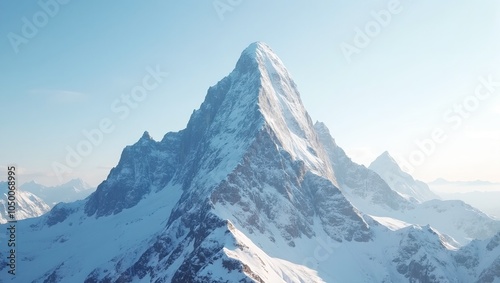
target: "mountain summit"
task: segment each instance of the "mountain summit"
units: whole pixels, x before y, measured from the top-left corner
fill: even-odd
[[[238,240],[239,232],[246,235],[259,246],[277,251],[273,256],[287,257],[286,249],[276,249],[274,246],[295,247],[297,240],[323,235],[335,241],[370,241],[371,235],[368,225],[357,210],[343,196],[336,183],[330,162],[311,121],[301,101],[296,86],[278,57],[264,43],[254,43],[244,50],[233,71],[209,90],[199,109],[193,112],[185,130],[175,133],[169,133],[159,142],[143,138],[135,145],[125,148],[119,163],[110,173],[108,178],[86,202],[84,211],[87,216],[99,218],[122,213],[127,209],[135,207],[152,193],[171,190],[179,193],[179,200],[172,209],[164,230],[152,250],[145,251],[148,260],[133,268],[146,269],[156,268],[148,264],[160,253],[169,255],[176,249],[182,251],[185,266],[174,272],[176,280],[182,282],[209,277],[198,272],[209,266],[223,263],[211,261],[208,257],[227,257],[222,242]],[[200,249],[210,242],[219,229],[226,229],[227,238],[208,252]],[[103,278],[104,272],[95,269],[94,278]],[[194,266],[192,260],[202,257],[206,259]],[[163,260],[168,267],[173,258],[168,257]],[[173,247],[164,243],[176,243]],[[230,263],[240,267],[242,263]],[[256,263],[243,263],[249,266]],[[188,247],[194,244],[194,250]]]
[[[431,191],[426,183],[416,180],[410,175],[403,171],[398,164],[386,150],[370,164],[369,168],[381,176],[389,185],[394,190],[410,201],[423,202],[434,199],[439,199],[439,197]]]
[[[136,144],[124,148],[118,164],[92,195],[82,201],[56,205],[50,213],[39,218],[18,223],[25,236],[19,238],[18,258],[24,272],[12,280],[18,282],[343,282],[400,282],[408,279],[413,282],[461,282],[455,278],[459,272],[468,283],[476,274],[494,272],[497,263],[489,260],[500,255],[500,247],[485,240],[456,255],[450,239],[427,226],[393,224],[385,225],[382,217],[374,217],[364,214],[347,199],[347,195],[361,203],[376,204],[385,209],[406,209],[411,204],[392,189],[374,172],[351,161],[332,139],[326,126],[320,123],[313,124],[302,103],[296,86],[282,62],[266,44],[257,41],[245,49],[231,73],[209,89],[199,109],[193,112],[185,129],[178,132],[167,133],[161,141],[155,141],[146,132]],[[5,261],[7,256],[0,251],[0,258]],[[491,256],[478,257],[487,253]]]
[[[279,76],[284,79],[291,80],[287,70],[284,66],[283,62],[280,59],[272,50],[268,45],[262,42],[255,42],[251,44],[242,52],[240,57],[236,64],[235,70],[241,74],[248,72],[252,73],[253,72],[258,71],[261,75],[268,74],[275,74]]]

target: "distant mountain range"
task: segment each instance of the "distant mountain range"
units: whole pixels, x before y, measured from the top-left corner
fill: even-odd
[[[443,199],[450,200],[461,200],[476,207],[495,218],[500,220],[500,207],[499,203],[500,197],[500,183],[477,180],[478,181],[448,181],[444,179],[438,179],[429,183],[429,185],[432,191],[437,194]]]
[[[492,182],[479,180],[471,181],[449,181],[445,179],[441,178],[439,178],[427,184],[431,185],[435,185],[439,186],[446,185],[467,186],[500,186],[500,183],[496,183]]]
[[[23,190],[34,194],[42,199],[51,207],[55,205],[60,202],[65,202],[67,203],[86,198],[88,196],[95,191],[95,188],[89,185],[80,179],[73,179],[66,183],[56,186],[45,186],[41,184],[37,183],[33,181],[26,183],[20,186],[21,190]]]
[[[36,217],[43,215],[59,202],[64,202],[68,203],[78,200],[83,199],[96,190],[80,179],[75,179],[61,185],[50,187],[39,184],[33,181],[24,184],[18,187],[16,191],[16,199],[17,203],[16,212],[16,219],[18,220]],[[8,219],[7,210],[7,193],[8,189],[7,182],[0,182],[0,212],[0,223],[6,223]]]

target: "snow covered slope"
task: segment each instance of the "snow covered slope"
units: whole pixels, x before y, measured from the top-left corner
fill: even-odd
[[[422,225],[430,225],[438,230],[442,233],[452,236],[457,241],[463,245],[474,239],[488,239],[500,231],[500,221],[495,220],[477,209],[461,201],[455,200],[448,200],[444,201],[438,200],[431,200],[418,205],[413,209],[409,209],[405,211],[390,212],[390,216],[410,223]]]
[[[450,200],[461,200],[477,208],[498,220],[500,220],[500,207],[497,202],[500,198],[500,183],[493,183],[485,181],[459,182],[453,182],[442,179],[438,179],[429,183],[430,189],[437,194],[443,199]]]
[[[500,198],[500,191],[487,192],[475,191],[477,192],[459,193],[438,193],[442,199],[449,200],[460,200],[473,206],[479,209],[487,214],[496,220],[500,220],[500,206],[498,205],[498,201]]]
[[[331,163],[337,180],[341,189],[346,197],[357,207],[361,209],[366,207],[361,206],[362,202],[366,202],[368,211],[362,211],[372,214],[374,209],[379,209],[383,211],[403,210],[414,207],[413,203],[407,200],[399,194],[390,188],[388,184],[376,173],[362,165],[357,164],[350,159],[346,154],[343,149],[339,147],[331,136],[329,130],[325,124],[321,122],[317,122],[314,126],[318,134],[320,141],[327,153],[327,157]]]
[[[429,196],[426,187],[421,187],[418,182],[414,182],[412,177],[399,169],[399,167],[388,154],[383,154],[372,166],[383,172],[382,176],[384,176],[389,180],[388,184],[375,172],[350,160],[342,149],[337,145],[331,136],[327,127],[323,123],[317,122],[315,126],[333,167],[340,188],[348,200],[361,211],[374,216],[394,218],[409,223],[419,225],[430,225],[441,232],[449,235],[461,244],[465,244],[474,239],[486,239],[496,234],[500,229],[500,221],[495,220],[482,212],[461,201],[443,201],[435,199],[425,202],[419,202]]]
[[[295,84],[279,59],[266,44],[256,42],[245,49],[232,72],[209,90],[204,102],[191,116],[186,129],[173,133],[167,133],[161,141],[154,141],[146,131],[137,143],[125,148],[118,164],[90,197],[73,203],[56,205],[51,212],[39,218],[17,223],[24,236],[19,238],[19,275],[8,279],[12,282],[402,282],[474,282],[479,275],[485,273],[486,278],[500,278],[490,272],[497,264],[490,259],[500,256],[500,247],[482,242],[462,249],[455,248],[450,239],[428,226],[422,227],[365,215],[351,204],[345,195],[363,196],[383,209],[410,209],[415,205],[394,191],[373,171],[353,163],[345,156],[334,155],[342,149],[325,146],[324,138],[313,124],[302,104]],[[0,272],[5,274],[7,267],[0,263]],[[5,262],[6,256],[0,249],[0,260]],[[473,262],[470,267],[458,262]]]
[[[384,181],[395,191],[407,199],[413,201],[421,203],[429,200],[438,199],[440,198],[431,191],[426,183],[416,180],[410,175],[403,171],[387,151],[383,153],[372,162],[368,168],[374,171],[381,176]]]
[[[16,213],[15,215],[17,220],[35,217],[42,215],[50,210],[50,207],[41,199],[32,193],[21,190],[16,190]],[[8,189],[7,182],[0,182],[0,223],[5,223],[9,220],[7,210],[7,195]]]

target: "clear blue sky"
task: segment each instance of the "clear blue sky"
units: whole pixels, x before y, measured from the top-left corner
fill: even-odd
[[[60,182],[53,170],[54,162],[66,164],[67,151],[87,139],[81,131],[97,128],[103,119],[108,131],[61,181],[79,177],[94,185],[100,183],[117,163],[123,148],[136,142],[146,129],[158,141],[167,132],[184,128],[192,111],[200,106],[208,89],[232,70],[242,50],[253,41],[265,41],[281,57],[299,87],[303,101],[313,120],[325,122],[338,143],[356,162],[367,164],[386,149],[398,159],[406,160],[413,168],[412,174],[425,181],[441,177],[454,180],[481,179],[500,182],[500,86],[494,86],[489,94],[478,78],[500,83],[500,4],[497,0],[474,1],[359,1],[227,1],[102,1],[90,0],[48,5],[47,12],[34,1],[0,1],[0,71],[1,119],[0,166],[15,163],[21,168],[21,182],[34,180],[51,186]],[[133,108],[120,99],[143,85],[145,79],[150,89]],[[432,138],[435,129],[442,131],[435,148],[419,149],[415,142]],[[157,83],[148,78],[151,67],[169,74]],[[369,30],[368,41],[355,43],[358,30]],[[469,110],[460,114],[452,107],[465,101]],[[345,46],[356,48],[356,52],[346,57]],[[476,88],[481,88],[483,99],[474,98]],[[374,13],[387,15],[377,22]],[[59,3],[44,0],[40,3]]]

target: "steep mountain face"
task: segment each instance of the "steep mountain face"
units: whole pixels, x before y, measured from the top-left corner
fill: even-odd
[[[58,202],[65,202],[67,203],[86,198],[88,196],[96,189],[93,188],[80,179],[75,179],[66,183],[56,186],[50,187],[39,184],[33,181],[26,183],[21,186],[21,189],[27,192],[34,194],[42,199],[51,207],[55,206]]]
[[[377,215],[379,210],[383,211],[404,210],[413,208],[414,204],[408,201],[390,188],[384,180],[376,173],[362,165],[358,165],[347,156],[343,149],[336,144],[325,124],[320,122],[316,122],[315,127],[321,142],[327,152],[327,157],[331,163],[337,180],[345,195],[353,204],[364,212]]]
[[[487,240],[476,240],[472,242],[466,247],[454,254],[454,260],[461,269],[459,274],[462,278],[466,277],[475,278],[475,280],[470,282],[498,282],[500,278],[500,233],[497,233],[495,236]]]
[[[186,129],[175,133],[167,133],[159,143],[145,133],[137,143],[125,148],[118,164],[90,197],[78,202],[56,205],[48,215],[18,223],[20,229],[27,231],[25,237],[19,238],[19,267],[30,272],[20,272],[11,282],[350,282],[469,282],[485,271],[485,278],[498,278],[491,270],[497,264],[488,258],[500,255],[494,243],[467,247],[462,258],[447,238],[428,227],[406,225],[391,230],[378,218],[364,215],[345,196],[364,201],[383,211],[408,211],[416,205],[396,193],[374,172],[351,161],[329,136],[327,129],[319,124],[313,125],[301,102],[295,85],[279,58],[264,43],[253,43],[244,51],[231,74],[209,89],[205,101],[191,116]],[[6,272],[5,255],[0,249],[0,272]],[[456,257],[476,265],[458,267]],[[460,272],[464,277],[455,277]]]
[[[41,199],[32,193],[21,190],[16,190],[16,211],[15,215],[17,220],[20,220],[30,218],[37,217],[44,214],[50,210],[50,207]],[[8,189],[7,182],[0,182],[0,196],[2,196],[0,200],[0,223],[6,223],[10,220],[9,218],[7,200],[7,195]]]
[[[431,191],[426,183],[416,180],[410,175],[403,171],[387,151],[378,156],[370,165],[369,168],[375,172],[395,191],[408,200],[420,203],[435,199],[441,199]]]
[[[228,242],[238,241],[237,231],[241,231],[259,246],[272,246],[279,242],[289,248],[296,246],[295,239],[314,237],[319,228],[337,241],[369,241],[370,235],[368,227],[357,210],[352,207],[332,182],[333,176],[331,168],[322,156],[323,150],[320,146],[309,117],[303,108],[293,82],[277,57],[262,43],[252,45],[244,51],[233,72],[214,87],[209,89],[206,100],[199,109],[193,113],[186,129],[179,133],[179,150],[172,145],[173,152],[178,152],[180,163],[176,172],[168,176],[165,180],[181,187],[183,192],[179,201],[173,209],[164,232],[131,268],[145,271],[143,276],[160,277],[157,262],[159,254],[163,255],[160,261],[161,266],[171,266],[178,257],[183,258],[177,270],[173,270],[172,282],[196,282],[219,281],[224,279],[205,273],[205,269],[234,269],[242,272],[243,276],[257,281],[267,276],[256,272],[249,268],[250,264],[229,259],[223,244],[213,242],[214,233],[219,235],[222,228]],[[102,271],[94,270],[92,280],[103,280],[105,276]],[[94,204],[93,198],[111,188],[102,187],[87,203]],[[87,205],[86,212],[91,216],[93,212]],[[118,276],[124,276],[131,270],[125,270]]]
[[[97,217],[107,216],[119,213],[124,209],[130,208],[134,206],[146,195],[152,192],[162,189],[172,178],[175,172],[175,168],[179,164],[180,140],[181,133],[167,133],[161,142],[155,142],[146,131],[141,138],[135,145],[126,147],[123,151],[118,166],[112,169],[107,179],[99,185],[95,193],[91,195],[85,205],[85,212],[88,217],[94,215]]]

